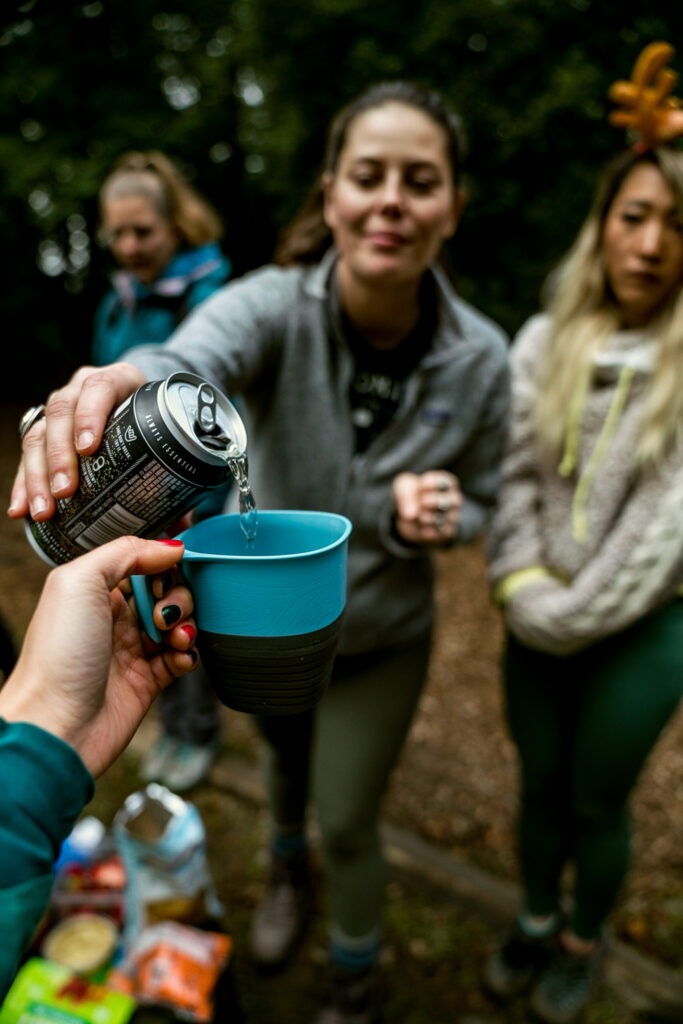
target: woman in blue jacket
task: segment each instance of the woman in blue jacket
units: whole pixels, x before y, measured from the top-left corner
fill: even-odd
[[[100,303],[95,320],[93,359],[98,366],[116,361],[124,351],[135,345],[165,341],[187,314],[227,281],[231,269],[218,244],[223,232],[219,216],[179,174],[172,163],[160,152],[131,152],[122,157],[101,188],[100,199],[102,234],[120,268],[112,277],[112,287]]]
[[[231,267],[217,243],[223,233],[220,218],[207,202],[186,182],[170,160],[159,151],[125,153],[99,190],[102,234],[120,268],[112,277],[112,285],[96,312],[92,360],[99,366],[115,362],[130,346],[164,342],[186,316],[227,281]],[[161,781],[174,791],[183,792],[200,782],[209,769],[218,747],[220,727],[217,701],[201,667],[164,694],[159,703],[163,733],[140,766],[145,781]],[[195,512],[196,520],[220,512],[227,492],[222,488],[212,493]]]

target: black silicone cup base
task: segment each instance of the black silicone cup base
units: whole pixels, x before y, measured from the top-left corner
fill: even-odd
[[[329,682],[341,624],[341,616],[331,624],[314,632],[285,637],[258,637],[228,636],[200,630],[197,643],[204,667],[219,700],[231,709],[259,715],[280,715],[300,713],[311,709],[321,698]]]

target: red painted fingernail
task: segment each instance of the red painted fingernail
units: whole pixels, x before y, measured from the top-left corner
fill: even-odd
[[[189,639],[190,643],[194,642],[196,635],[196,630],[192,625],[188,624],[184,624],[179,628],[186,634]]]
[[[158,538],[157,542],[170,546],[176,547],[183,546],[183,541],[177,539],[169,538]]]

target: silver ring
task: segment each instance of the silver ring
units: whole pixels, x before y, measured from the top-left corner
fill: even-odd
[[[443,476],[440,480],[438,486],[441,491],[446,491],[450,489],[450,480],[448,476]]]
[[[435,515],[434,524],[436,529],[440,530],[444,528],[446,521],[446,516],[444,511],[438,510]]]
[[[437,508],[439,513],[447,513],[451,508],[451,503],[450,499],[443,497],[439,502]]]
[[[22,441],[28,431],[38,419],[44,415],[45,405],[41,404],[30,408],[23,414],[19,422],[19,436]]]

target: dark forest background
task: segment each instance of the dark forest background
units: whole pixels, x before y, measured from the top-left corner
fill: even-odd
[[[166,4],[157,0],[96,0],[86,4],[33,0],[3,6],[0,29],[0,230],[3,249],[3,335],[5,391],[31,401],[63,382],[76,366],[88,360],[93,312],[107,285],[110,260],[97,241],[97,189],[118,156],[128,148],[160,148],[179,161],[190,179],[218,208],[226,223],[225,249],[238,275],[269,260],[280,228],[293,216],[319,170],[326,124],[339,107],[369,83],[385,78],[408,77],[441,90],[463,116],[469,135],[469,207],[446,257],[460,293],[513,333],[538,306],[541,283],[571,241],[586,212],[599,167],[625,144],[623,134],[607,124],[607,88],[614,79],[628,76],[641,47],[654,40],[683,41],[683,5],[669,2],[635,3],[628,0],[196,0]]]

